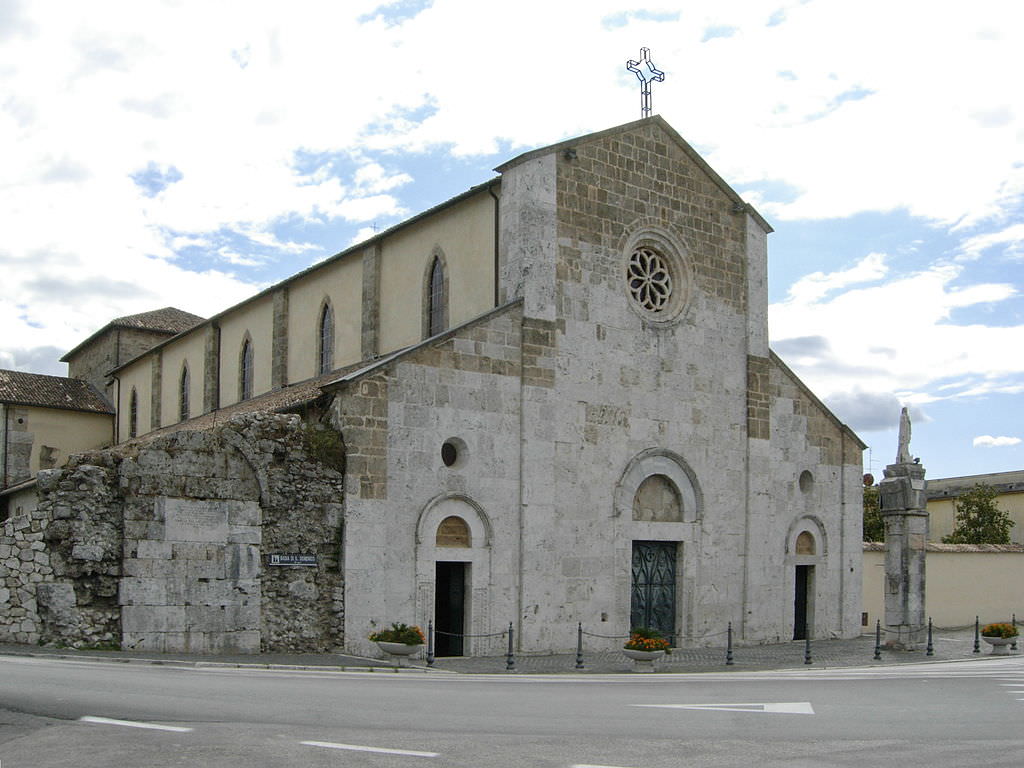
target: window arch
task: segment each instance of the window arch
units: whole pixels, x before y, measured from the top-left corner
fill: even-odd
[[[435,247],[428,265],[424,286],[423,336],[426,338],[439,334],[448,328],[448,273],[443,252],[439,247]]]
[[[129,438],[135,438],[138,433],[138,395],[134,386],[131,391],[129,402]]]
[[[190,418],[190,374],[187,362],[183,362],[179,383],[179,420],[184,421]]]
[[[243,341],[240,354],[239,375],[239,400],[242,401],[250,399],[253,393],[253,361],[254,353],[251,340],[247,335]]]
[[[633,520],[649,522],[683,522],[683,510],[678,491],[670,479],[662,474],[652,474],[642,481],[635,494],[633,504]]]
[[[333,355],[334,351],[334,330],[335,326],[333,309],[329,300],[325,300],[322,307],[318,324],[318,374],[324,374],[330,372],[334,367]]]
[[[808,531],[802,531],[797,537],[795,545],[795,550],[797,555],[816,555],[816,544],[813,534]]]
[[[436,529],[435,545],[439,547],[452,547],[469,548],[471,544],[471,535],[469,526],[464,519],[458,516],[452,515],[443,519]]]

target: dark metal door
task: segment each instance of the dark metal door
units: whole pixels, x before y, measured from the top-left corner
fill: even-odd
[[[677,544],[673,542],[643,541],[633,541],[632,566],[631,628],[644,627],[657,630],[667,638],[675,638]]]
[[[465,630],[465,606],[466,564],[462,562],[436,562],[435,625],[435,656],[462,656],[464,652],[463,634]]]
[[[808,588],[810,573],[813,566],[803,565],[797,565],[795,574],[794,621],[793,640],[804,640],[807,636],[807,620]]]

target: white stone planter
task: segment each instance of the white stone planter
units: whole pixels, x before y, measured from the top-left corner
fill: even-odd
[[[394,658],[398,666],[404,666],[407,659],[423,647],[422,644],[410,645],[402,643],[382,641],[376,641],[376,645],[384,652],[388,654]]]
[[[1015,637],[1010,638],[996,637],[990,637],[982,635],[982,640],[991,645],[992,647],[991,655],[1011,655],[1012,652],[1010,646],[1018,639]]]
[[[655,651],[642,651],[630,649],[622,649],[623,655],[634,661],[634,668],[638,671],[654,672],[654,662],[664,656],[665,651],[661,650]]]

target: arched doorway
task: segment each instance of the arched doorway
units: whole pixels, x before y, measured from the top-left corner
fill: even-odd
[[[630,621],[631,628],[642,627],[658,631],[665,637],[674,638],[676,633],[676,590],[679,549],[678,542],[633,540],[632,545],[631,590]],[[639,522],[682,522],[682,506],[679,491],[667,476],[660,474],[648,475],[640,484],[633,499],[633,520]]]
[[[448,549],[469,549],[471,544],[471,533],[465,520],[459,516],[451,515],[442,520],[436,531],[435,544],[437,548],[435,566],[435,601],[433,618],[435,635],[435,655],[440,657],[449,656],[463,656],[465,649],[464,637],[467,629],[468,608],[466,599],[467,585],[470,581],[471,564],[461,560],[441,559],[451,554]]]
[[[816,589],[815,570],[821,553],[820,534],[817,523],[806,517],[790,534],[789,547],[792,572],[792,639],[803,640],[814,635],[814,614]]]
[[[424,629],[429,621],[434,624],[435,656],[457,656],[489,652],[493,649],[474,644],[472,635],[489,634],[490,566],[490,524],[481,508],[469,498],[456,495],[446,495],[433,499],[421,512],[417,527],[417,601],[416,614]]]

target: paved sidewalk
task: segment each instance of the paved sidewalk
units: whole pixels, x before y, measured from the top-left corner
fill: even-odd
[[[805,664],[805,644],[799,641],[768,645],[734,646],[733,665],[726,665],[725,648],[677,649],[657,663],[656,672],[739,672],[761,670],[829,668],[863,666],[887,666],[910,663],[988,658],[991,648],[982,641],[979,653],[974,653],[973,627],[952,630],[936,629],[933,636],[933,655],[928,657],[925,650],[909,652],[881,649],[881,660],[874,660],[874,634],[848,640],[818,640],[811,643],[811,664]],[[506,673],[506,655],[457,658],[438,658],[432,668],[427,667],[422,652],[405,667],[397,668],[389,659],[367,658],[342,654],[291,654],[279,653],[227,655],[78,650],[8,644],[0,644],[0,654],[75,659],[105,660],[116,663],[141,663],[170,665],[308,669],[416,673]],[[576,670],[576,654],[515,655],[515,672],[525,674],[605,674],[634,672],[633,663],[616,651],[588,651],[585,646],[583,657],[584,669]]]

